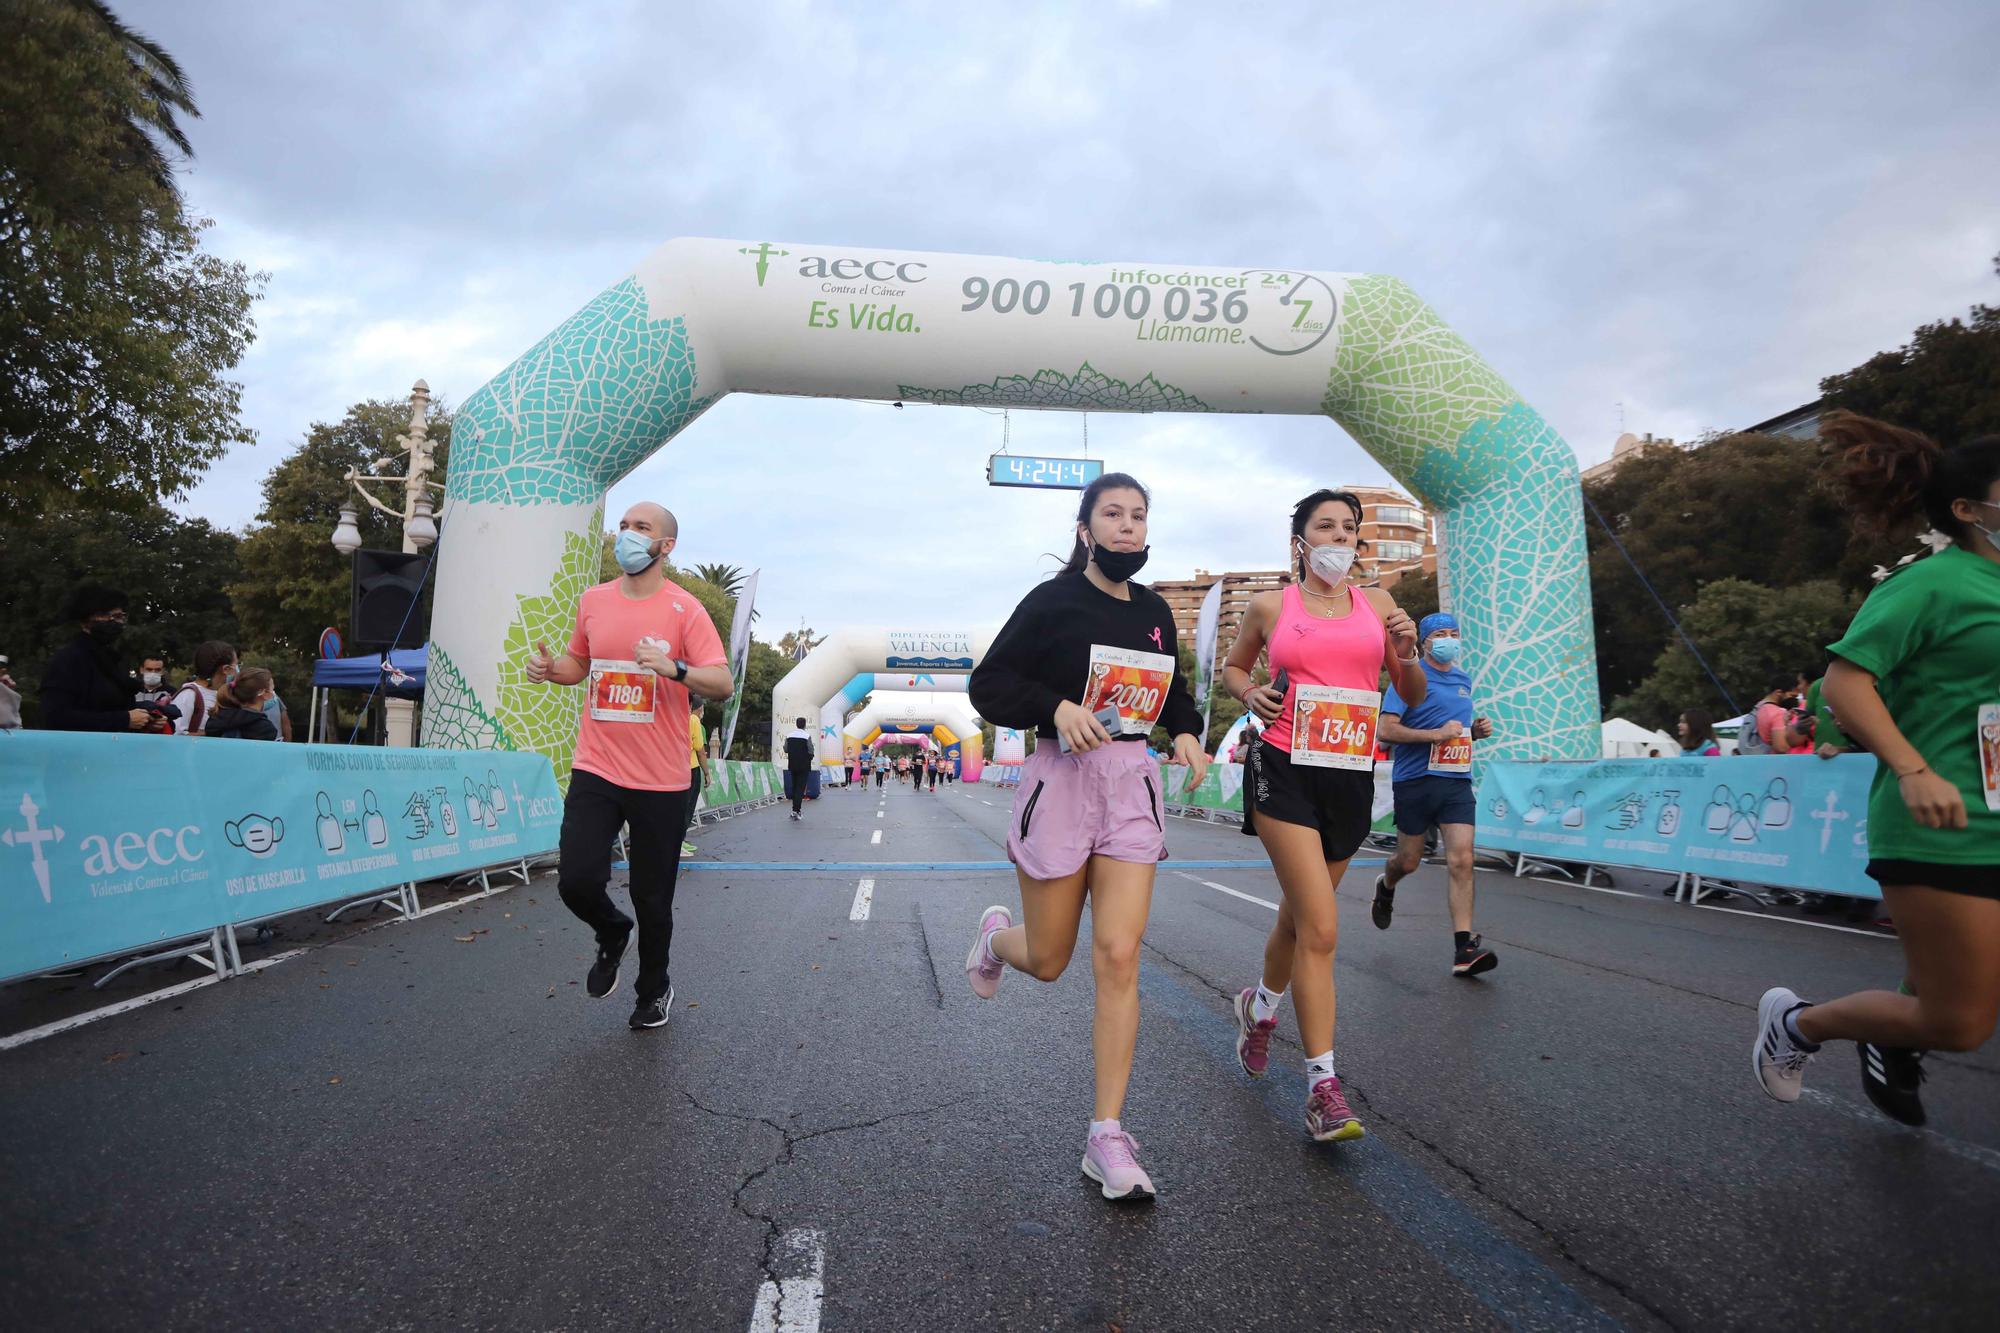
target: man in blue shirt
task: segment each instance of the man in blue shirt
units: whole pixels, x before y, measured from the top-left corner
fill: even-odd
[[[1382,703],[1379,737],[1393,747],[1393,789],[1398,848],[1378,879],[1370,918],[1379,929],[1391,925],[1396,884],[1420,867],[1427,829],[1435,825],[1441,832],[1448,872],[1448,903],[1454,931],[1453,975],[1473,976],[1497,967],[1497,956],[1471,931],[1474,901],[1473,847],[1476,806],[1471,778],[1472,742],[1492,735],[1491,721],[1474,715],[1471,677],[1461,666],[1462,646],[1455,617],[1441,612],[1422,618],[1419,637],[1429,689],[1423,702],[1408,708],[1392,687]]]

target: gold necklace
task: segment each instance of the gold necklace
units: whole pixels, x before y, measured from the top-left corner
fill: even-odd
[[[1302,580],[1297,586],[1303,595],[1330,603],[1337,594],[1319,594],[1306,587]],[[1331,610],[1320,610],[1314,609],[1311,613],[1322,618],[1335,618],[1335,613]],[[1347,590],[1349,597],[1349,614],[1352,610],[1352,590],[1350,586]]]

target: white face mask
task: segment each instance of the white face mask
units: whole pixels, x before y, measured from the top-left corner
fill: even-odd
[[[144,672],[141,676],[143,685],[148,688],[158,688],[162,680],[162,674],[158,672]]]
[[[1330,544],[1309,547],[1301,541],[1306,561],[1311,571],[1329,584],[1339,584],[1345,579],[1356,557],[1355,547]]]

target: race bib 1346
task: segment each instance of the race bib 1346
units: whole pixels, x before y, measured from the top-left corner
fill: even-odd
[[[1294,764],[1365,771],[1373,768],[1381,694],[1371,691],[1301,684],[1296,685],[1290,758]]]

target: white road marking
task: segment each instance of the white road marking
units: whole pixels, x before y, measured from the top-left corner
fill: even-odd
[[[1279,910],[1279,905],[1269,901],[1183,871],[1176,871],[1181,877],[1227,895],[1262,906],[1275,912]]]
[[[882,841],[882,830],[874,830],[871,839],[871,845],[879,845]]]
[[[1898,1129],[1902,1133],[1926,1140],[1941,1150],[1968,1162],[1993,1171],[2000,1171],[2000,1152],[1978,1145],[1967,1143],[1931,1129],[1899,1126],[1873,1109],[1811,1088],[1805,1088],[1800,1091],[1802,1099],[1883,1130]]]
[[[878,810],[876,814],[876,818],[881,819],[885,817],[885,814],[882,810]]]
[[[815,1230],[796,1230],[785,1233],[778,1244],[793,1263],[805,1269],[804,1275],[774,1281],[767,1278],[760,1286],[749,1325],[750,1333],[817,1333],[820,1323],[825,1261],[823,1233]]]
[[[861,878],[850,911],[850,921],[861,922],[869,920],[875,883],[873,878]]]

